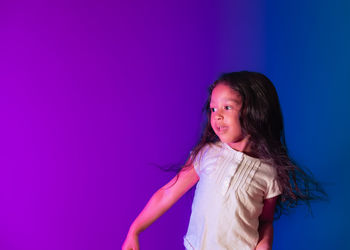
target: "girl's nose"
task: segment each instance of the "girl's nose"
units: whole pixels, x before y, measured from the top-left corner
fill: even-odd
[[[217,120],[222,120],[223,118],[222,114],[218,112],[217,111],[215,118]]]

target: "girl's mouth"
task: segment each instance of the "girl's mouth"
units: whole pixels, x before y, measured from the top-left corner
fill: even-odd
[[[219,126],[217,127],[219,132],[221,133],[222,132],[226,132],[228,128],[228,126]]]

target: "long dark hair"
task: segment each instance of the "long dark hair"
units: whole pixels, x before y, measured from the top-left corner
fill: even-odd
[[[211,110],[210,109],[210,102],[213,89],[219,84],[224,84],[230,87],[241,95],[242,99],[242,107],[240,113],[240,125],[244,134],[250,135],[251,150],[255,157],[267,162],[275,167],[283,191],[276,204],[275,217],[278,218],[283,214],[288,213],[289,209],[303,203],[307,205],[311,211],[310,200],[327,200],[327,195],[320,184],[315,179],[310,171],[303,169],[299,166],[289,157],[285,140],[283,118],[276,89],[270,80],[264,75],[260,73],[245,71],[239,71],[241,72],[225,73],[209,87],[209,95],[203,111],[206,112],[206,121],[199,141],[193,149],[187,162],[184,167],[185,168],[192,165],[195,158],[201,149],[207,144],[213,144],[220,140],[213,130],[210,123]]]

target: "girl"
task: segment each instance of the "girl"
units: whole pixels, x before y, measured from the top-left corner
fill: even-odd
[[[191,152],[189,158],[184,166],[172,180],[156,192],[139,215],[132,224],[123,245],[122,250],[139,250],[138,234],[149,226],[173,205],[177,200],[197,183],[188,230],[183,243],[188,250],[253,249],[272,249],[274,213],[279,217],[287,208],[297,205],[299,201],[304,201],[308,206],[310,200],[326,195],[320,186],[312,177],[297,166],[288,156],[284,136],[283,120],[276,90],[270,80],[262,74],[253,72],[244,71],[224,74],[209,87],[209,96],[206,104],[207,122],[199,142]]]

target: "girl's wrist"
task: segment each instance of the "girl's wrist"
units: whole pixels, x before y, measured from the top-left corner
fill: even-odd
[[[131,226],[128,233],[130,235],[138,236],[140,234],[141,230],[136,228],[135,226],[131,225]]]

